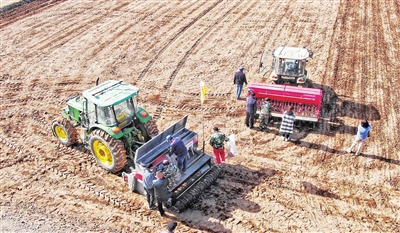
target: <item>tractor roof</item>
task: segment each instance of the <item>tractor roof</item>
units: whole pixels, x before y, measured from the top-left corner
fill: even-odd
[[[305,47],[291,47],[279,46],[274,52],[274,56],[280,58],[286,59],[301,60],[309,58],[309,54],[310,55],[308,51]]]
[[[83,96],[91,102],[99,106],[104,107],[121,103],[127,99],[133,97],[138,93],[139,89],[136,87],[122,81],[110,80],[83,92]]]

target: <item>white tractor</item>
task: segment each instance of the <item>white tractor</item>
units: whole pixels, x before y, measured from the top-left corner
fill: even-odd
[[[312,58],[313,52],[308,50],[304,47],[291,47],[281,46],[272,51],[272,70],[269,76],[269,80],[276,84],[283,84],[288,83],[294,85],[298,85],[302,86],[306,84],[307,80],[307,76],[306,63],[308,62],[307,58]],[[263,72],[263,53],[261,56],[259,73]],[[267,72],[262,75],[264,76]]]

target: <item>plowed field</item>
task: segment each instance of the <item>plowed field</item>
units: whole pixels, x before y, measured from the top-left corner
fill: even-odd
[[[286,0],[274,1],[270,0],[146,1],[109,0],[85,1],[37,0],[5,7],[3,1],[0,16],[0,171],[1,209],[0,232],[159,232],[171,219],[178,222],[178,232],[399,232],[400,194],[400,132],[399,128],[400,96],[400,4],[398,0]],[[206,142],[206,151],[212,155],[212,148],[207,144],[213,126],[217,126],[228,135],[235,134],[240,155],[230,158],[222,168],[225,174],[200,196],[199,200],[183,213],[167,212],[168,218],[161,218],[157,211],[148,210],[144,196],[130,192],[120,177],[106,172],[97,165],[90,154],[78,144],[70,148],[60,145],[50,131],[52,121],[59,118],[66,99],[93,86],[97,77],[102,81],[122,79],[140,88],[139,103],[154,116],[159,131],[188,114],[189,128],[199,133],[199,139]],[[289,46],[306,46],[315,53],[306,65],[313,87],[323,89],[323,104],[320,122],[315,128],[302,126],[295,129],[292,143],[280,140],[278,121],[266,132],[245,127],[245,100],[236,100],[232,74],[243,64],[249,82],[268,82],[258,71],[261,54],[265,51],[267,64],[271,62],[270,52],[282,44]],[[354,139],[358,123],[366,117],[374,128],[360,157],[346,152]],[[199,88],[200,79],[211,89],[204,106],[200,105]]]

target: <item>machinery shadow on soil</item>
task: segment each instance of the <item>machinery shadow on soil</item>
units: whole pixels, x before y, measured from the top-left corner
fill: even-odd
[[[354,101],[349,97],[345,96],[339,96],[331,87],[313,83],[313,88],[323,89],[323,99],[321,109],[321,114],[318,123],[308,122],[303,122],[295,121],[295,128],[301,132],[304,138],[310,132],[329,136],[333,136],[337,133],[355,135],[357,131],[357,126],[353,126],[345,125],[344,121],[339,117],[348,117],[361,120],[366,119],[369,121],[376,121],[381,119],[381,115],[377,109],[373,106],[368,104],[358,103]],[[278,134],[281,120],[280,118],[274,118],[270,123],[266,132],[269,132]]]
[[[397,165],[400,165],[400,160],[391,159],[385,158],[381,156],[371,155],[373,154],[366,154],[362,153],[358,156],[361,157],[363,157],[373,159],[379,160],[383,162],[389,163]]]
[[[197,202],[192,204],[185,212],[176,215],[176,218],[184,224],[190,227],[209,232],[219,232],[229,233],[234,232],[230,229],[226,229],[221,223],[214,221],[210,221],[210,218],[222,221],[233,217],[233,213],[237,208],[245,212],[258,213],[261,209],[258,203],[252,201],[252,195],[258,195],[254,189],[258,185],[276,174],[276,170],[266,168],[262,168],[259,170],[254,170],[241,165],[222,164],[222,176],[199,197]],[[195,220],[189,216],[195,216]],[[185,215],[186,211],[190,214]]]
[[[313,143],[308,142],[299,140],[294,140],[293,143],[298,146],[310,148],[313,148],[320,151],[324,151],[329,153],[336,154],[353,156],[357,156],[354,153],[350,154],[347,152],[347,148],[349,147],[352,142],[352,140],[349,145],[344,145],[344,146],[343,150],[339,150],[333,149],[325,145]],[[385,158],[385,157],[369,154],[362,153],[357,157],[361,157],[379,160],[383,162],[389,163],[397,165],[400,165],[400,161],[398,160]],[[324,159],[322,155],[321,160],[323,160]]]
[[[317,84],[313,84],[313,88],[318,88],[323,90],[323,96],[322,117],[327,117],[333,119],[337,117],[346,116],[353,118],[360,119],[367,119],[373,121],[380,120],[381,116],[378,110],[374,106],[367,104],[359,103],[355,102],[353,97],[342,95],[338,95],[331,87],[324,85]]]

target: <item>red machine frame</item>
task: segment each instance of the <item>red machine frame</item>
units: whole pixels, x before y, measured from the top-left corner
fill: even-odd
[[[294,111],[296,115],[296,120],[314,122],[318,122],[320,116],[320,112],[322,103],[322,89],[299,87],[287,85],[270,84],[260,83],[252,83],[249,85],[249,89],[256,94],[255,96],[257,100],[259,108],[261,102],[262,102],[268,97],[272,103],[272,117],[277,117],[281,118],[284,112],[288,106],[292,106],[295,108]]]

